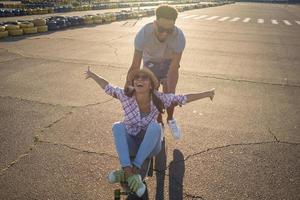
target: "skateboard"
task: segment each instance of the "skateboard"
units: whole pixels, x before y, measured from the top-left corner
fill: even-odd
[[[125,199],[126,200],[147,200],[149,199],[147,185],[145,180],[147,176],[152,176],[153,174],[153,158],[149,158],[147,159],[146,159],[142,166],[141,171],[140,169],[140,174],[144,183],[146,187],[146,190],[143,196],[139,197],[133,192],[129,189],[127,182],[124,182],[120,184],[121,187],[117,189],[114,190],[114,199],[117,200]]]

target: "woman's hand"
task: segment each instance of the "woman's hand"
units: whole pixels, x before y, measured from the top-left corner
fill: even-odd
[[[90,72],[90,68],[88,65],[88,69],[84,74],[86,75],[85,79],[92,78],[92,77],[94,73],[91,71]]]
[[[213,89],[209,90],[209,96],[211,100],[212,102],[215,94],[215,88],[211,88]]]

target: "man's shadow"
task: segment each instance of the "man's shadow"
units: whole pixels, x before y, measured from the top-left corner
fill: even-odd
[[[182,200],[183,198],[183,181],[185,170],[185,166],[184,157],[181,151],[177,149],[176,148],[173,152],[173,162],[172,160],[169,166],[169,200]]]
[[[165,141],[165,137],[162,142],[162,148],[159,154],[155,156],[155,164],[154,168],[156,173],[156,194],[155,199],[158,200],[164,200],[164,189],[165,175],[167,168],[166,164],[167,160],[167,156],[166,153],[167,149]]]
[[[183,155],[181,151],[177,149],[176,148],[173,152],[173,159],[170,163],[169,168],[169,199],[172,200],[182,200],[183,198],[183,181],[185,170],[184,156]],[[165,175],[167,170],[167,166],[166,164],[167,158],[166,153],[167,149],[165,144],[165,140],[164,138],[162,145],[162,149],[160,153],[155,157],[155,166],[154,168],[156,172],[156,183],[157,181],[156,188],[156,200],[164,200],[164,189]]]

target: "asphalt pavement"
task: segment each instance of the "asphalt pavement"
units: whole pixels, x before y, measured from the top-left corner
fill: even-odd
[[[213,103],[208,99],[200,100],[175,109],[175,117],[184,134],[181,140],[174,140],[166,128],[166,149],[167,155],[165,169],[155,170],[154,176],[147,179],[151,199],[203,199],[207,200],[226,199],[237,199],[296,200],[300,199],[300,71],[300,5],[258,3],[236,3],[234,4],[188,11],[181,13],[176,23],[185,33],[187,44],[182,58],[177,93],[191,93],[216,88],[216,93]],[[119,102],[106,95],[93,81],[84,79],[84,72],[88,66],[113,84],[122,87],[133,55],[133,42],[135,34],[144,24],[154,21],[154,16],[137,20],[120,21],[109,24],[76,28],[36,35],[11,38],[0,41],[0,199],[6,200],[19,199],[55,199],[60,200],[89,199],[108,200],[113,199],[113,190],[119,187],[106,182],[106,176],[109,171],[118,168],[119,164],[112,137],[111,128],[114,122],[122,120],[122,110]]]

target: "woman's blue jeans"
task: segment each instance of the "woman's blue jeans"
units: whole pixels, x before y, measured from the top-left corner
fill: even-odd
[[[134,136],[128,134],[125,125],[121,122],[116,122],[112,127],[115,144],[117,152],[119,157],[120,163],[122,167],[131,167],[133,163],[133,165],[140,169],[144,161],[149,157],[155,156],[160,152],[161,148],[161,130],[160,125],[156,122],[151,122],[148,127],[146,131],[141,131],[138,135]],[[135,157],[132,163],[130,157]]]

